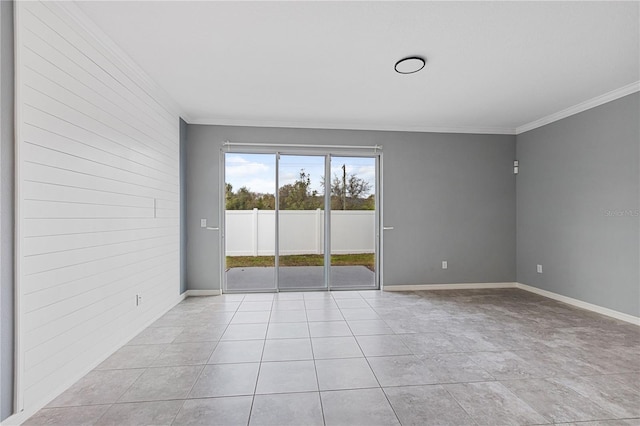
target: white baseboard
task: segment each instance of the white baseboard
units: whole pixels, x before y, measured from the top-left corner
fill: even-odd
[[[187,290],[185,293],[186,297],[210,296],[216,296],[221,295],[221,291],[219,290]]]
[[[411,291],[434,290],[456,290],[479,289],[490,289],[515,288],[530,292],[577,307],[591,311],[636,325],[640,325],[640,317],[638,317],[593,304],[538,288],[517,282],[502,282],[500,283],[464,283],[442,284],[401,285],[389,285],[384,287],[384,291]]]
[[[624,313],[600,306],[562,295],[520,283],[515,283],[516,288],[520,289],[546,297],[555,300],[577,307],[598,313],[607,316],[623,321],[631,323],[636,325],[640,325],[640,317],[638,317]]]
[[[499,282],[497,283],[462,283],[440,284],[430,284],[408,285],[388,285],[384,287],[384,291],[408,291],[431,290],[458,290],[483,289],[516,288],[516,282]]]
[[[177,297],[175,301],[168,305],[168,307],[138,327],[129,332],[125,338],[120,341],[108,352],[94,362],[87,368],[78,372],[59,386],[58,389],[38,403],[30,407],[26,408],[22,411],[11,416],[0,422],[0,426],[14,426],[19,425],[27,420],[54,399],[95,368],[105,360],[117,350],[123,346],[134,337],[149,326],[176,305],[185,299],[187,296],[186,292]]]

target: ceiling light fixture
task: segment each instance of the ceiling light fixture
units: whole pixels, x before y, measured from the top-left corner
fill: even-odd
[[[411,74],[420,71],[425,66],[426,62],[424,58],[416,56],[408,57],[402,59],[397,62],[394,67],[395,71],[401,74]]]

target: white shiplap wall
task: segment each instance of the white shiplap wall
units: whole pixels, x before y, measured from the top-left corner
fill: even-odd
[[[18,350],[19,385],[17,399],[25,410],[45,402],[179,299],[179,120],[176,112],[159,91],[79,14],[73,5],[48,2],[18,2],[16,20],[17,42],[17,144],[19,345]],[[136,294],[143,295],[143,305],[135,306]]]

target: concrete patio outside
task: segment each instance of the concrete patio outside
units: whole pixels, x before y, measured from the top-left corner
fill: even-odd
[[[244,291],[248,290],[259,291],[275,291],[275,267],[239,267],[226,270],[227,291]],[[324,266],[288,266],[279,268],[279,290],[308,290],[324,288]],[[331,266],[331,289],[361,289],[365,288],[372,289],[376,288],[375,273],[367,268],[359,266]]]

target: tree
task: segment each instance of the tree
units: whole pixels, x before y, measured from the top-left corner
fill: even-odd
[[[227,204],[226,208],[229,210],[250,210],[254,208],[256,199],[256,194],[250,191],[247,187],[243,186],[234,194],[231,190],[227,192]],[[227,184],[230,190],[232,189],[231,185]]]
[[[232,184],[228,183],[225,183],[225,208],[228,210],[233,210],[232,206],[234,197],[233,188]]]
[[[273,210],[275,207],[275,198],[273,194],[260,194],[250,191],[247,187],[243,186],[235,193],[233,191],[233,186],[229,183],[225,183],[225,198],[226,202],[225,207],[228,210],[251,210],[255,208],[267,210]]]
[[[370,183],[354,174],[347,174],[344,166],[342,179],[338,175],[334,175],[331,185],[331,208],[335,210],[375,210],[375,195],[368,195],[372,188]],[[293,183],[282,186],[279,190],[279,196],[280,210],[312,210],[324,208],[324,196],[311,189],[311,175],[301,168],[297,179]],[[275,210],[275,194],[269,194],[255,193],[245,186],[234,192],[231,183],[225,183],[225,190],[226,210],[251,210],[255,208],[262,210]],[[323,178],[320,183],[324,189],[325,185]]]
[[[323,208],[324,202],[324,198],[315,190],[310,190],[311,180],[310,175],[301,168],[298,178],[294,183],[285,185],[279,189],[280,208],[288,210],[313,210],[319,208]],[[255,208],[263,210],[275,210],[275,198],[274,194],[264,194],[252,192],[245,186],[234,192],[233,187],[230,183],[226,183],[225,188],[226,210],[251,210]]]
[[[275,196],[272,194],[258,194],[255,208],[257,208],[261,210],[275,210]]]
[[[312,210],[323,207],[323,197],[319,197],[317,190],[310,190],[311,181],[310,174],[306,173],[304,169],[301,169],[297,180],[292,184],[287,184],[281,187],[279,191],[279,199],[280,209],[285,210]]]
[[[373,194],[366,198],[371,189],[371,184],[367,181],[352,173],[347,176],[344,168],[342,179],[335,173],[331,185],[331,205],[332,209],[350,210],[371,210],[375,209],[375,202]]]

